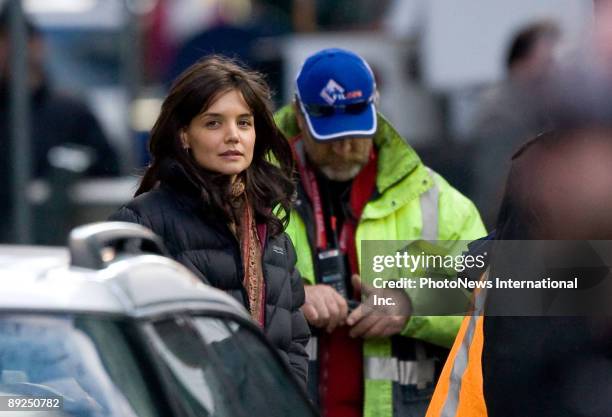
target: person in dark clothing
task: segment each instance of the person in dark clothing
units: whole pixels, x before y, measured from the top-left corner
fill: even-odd
[[[493,228],[503,192],[503,187],[510,165],[510,158],[519,146],[548,127],[548,120],[544,113],[541,102],[546,91],[546,82],[554,67],[554,52],[560,37],[560,30],[554,22],[538,21],[520,30],[513,38],[508,48],[505,64],[507,77],[492,88],[484,92],[469,130],[469,135],[475,142],[475,174],[473,188],[476,206],[480,209],[487,228]]]
[[[44,70],[44,47],[42,35],[30,21],[26,20],[28,55],[28,81],[30,110],[31,164],[32,170],[31,175],[35,178],[49,179],[57,159],[59,149],[66,148],[80,151],[83,156],[82,166],[72,168],[79,170],[81,175],[94,177],[119,175],[119,165],[116,153],[105,137],[100,125],[86,104],[73,97],[55,92],[51,86]],[[12,241],[15,237],[10,235],[10,215],[13,198],[11,191],[12,164],[12,147],[10,135],[11,126],[10,79],[10,45],[8,15],[6,6],[0,13],[0,216],[0,242]]]
[[[610,277],[609,242],[612,238],[612,189],[610,185],[612,178],[612,128],[587,125],[545,132],[523,146],[513,158],[493,241],[494,254],[487,276],[530,280],[552,275],[553,280],[563,273],[560,264],[578,280],[578,288],[556,291],[520,290],[504,291],[494,286],[476,295],[475,313],[467,316],[446,364],[426,417],[448,416],[461,417],[584,417],[607,417],[611,415],[610,398],[612,391],[612,324],[609,318]],[[545,264],[547,260],[559,262],[543,276],[540,270],[523,266]],[[545,297],[555,296],[555,310],[549,310]],[[541,308],[535,315],[529,310],[515,309],[515,305]]]
[[[89,176],[111,176],[119,174],[119,166],[116,153],[105,137],[100,125],[86,104],[73,97],[53,91],[44,70],[44,44],[41,32],[27,19],[26,26],[28,38],[28,68],[31,110],[31,130],[33,150],[33,176],[44,177],[49,173],[49,151],[55,147],[69,144],[88,148],[92,161],[85,174]],[[0,133],[3,139],[0,143],[1,148],[0,155],[9,158],[10,104],[10,87],[9,44],[8,11],[5,7],[0,14]],[[3,168],[8,165],[3,163]]]
[[[91,164],[84,175],[94,177],[115,176],[119,174],[119,165],[115,151],[108,142],[97,120],[85,104],[71,97],[60,95],[52,91],[45,81],[31,95],[31,134],[33,139],[32,160],[33,177],[44,178],[48,176],[51,168],[50,151],[55,148],[62,146],[71,146],[83,149],[91,158]],[[0,143],[1,148],[0,153],[3,158],[9,158],[11,154],[9,148],[9,135],[10,123],[7,85],[3,83],[0,87],[0,129],[4,139]],[[8,163],[2,163],[3,170],[11,167]]]
[[[277,128],[272,117],[269,89],[260,74],[245,69],[227,58],[212,56],[192,65],[176,80],[163,104],[161,113],[151,133],[150,146],[152,160],[136,193],[136,198],[118,211],[110,219],[139,223],[151,229],[163,239],[172,257],[183,264],[204,282],[225,291],[244,305],[291,368],[297,379],[305,386],[307,365],[305,346],[309,339],[309,330],[300,308],[304,301],[304,290],[300,274],[295,268],[296,256],[292,243],[284,232],[288,219],[294,187],[291,177],[293,169],[291,152],[288,142]]]
[[[179,45],[174,58],[167,71],[166,80],[168,84],[187,68],[203,56],[214,54],[218,54],[237,59],[249,67],[266,74],[267,83],[273,91],[282,92],[283,82],[283,58],[281,52],[282,37],[288,34],[291,30],[291,25],[288,16],[272,2],[250,1],[250,10],[247,14],[241,7],[237,7],[231,2],[217,2],[214,22],[209,26],[191,36]]]
[[[595,316],[574,317],[567,314],[558,317],[485,317],[484,331],[487,338],[483,350],[483,375],[489,416],[610,416],[610,377],[612,369],[609,321],[603,309]],[[498,239],[526,239],[554,241],[567,240],[575,255],[578,242],[589,240],[608,240],[612,238],[612,224],[609,213],[612,208],[612,196],[609,167],[612,162],[611,129],[589,127],[571,130],[547,133],[528,144],[514,157],[505,195],[497,222]],[[513,393],[511,400],[505,390],[511,386]],[[585,277],[581,272],[579,279],[584,283]]]

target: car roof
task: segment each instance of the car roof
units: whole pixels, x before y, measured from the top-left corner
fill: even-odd
[[[0,245],[0,280],[2,287],[0,294],[0,311],[47,312],[77,312],[118,314],[137,317],[180,311],[204,311],[235,314],[249,318],[242,305],[225,293],[204,284],[182,265],[166,257],[151,254],[131,255],[121,255],[100,270],[71,266],[69,249],[35,246]]]

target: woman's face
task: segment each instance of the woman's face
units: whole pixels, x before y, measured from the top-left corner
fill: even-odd
[[[255,130],[253,113],[238,90],[230,90],[217,98],[206,111],[192,119],[190,123],[181,133],[181,139],[184,147],[190,149],[192,156],[201,167],[213,172],[234,176],[248,168],[252,161],[255,141]]]

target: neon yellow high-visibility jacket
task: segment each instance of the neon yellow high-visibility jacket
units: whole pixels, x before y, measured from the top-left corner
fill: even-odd
[[[414,150],[410,147],[384,117],[378,113],[378,128],[373,140],[378,156],[376,186],[377,190],[376,197],[367,203],[357,224],[355,242],[359,258],[362,240],[412,240],[421,239],[453,241],[458,240],[474,240],[487,234],[478,212],[472,202],[451,186],[439,175],[425,167]],[[420,401],[419,409],[425,410],[435,382],[434,369],[443,366],[437,360],[423,355],[423,347],[451,347],[463,317],[433,316],[415,316],[409,320],[400,337],[380,340],[365,340],[364,345],[364,417],[388,417],[404,415],[402,411]],[[304,220],[295,209],[291,214],[290,222],[286,231],[293,241],[298,257],[297,266],[307,284],[315,284],[315,269],[313,261],[313,249],[310,244]],[[278,126],[289,139],[300,134],[292,107],[287,105],[274,116]],[[408,360],[399,352],[411,350],[415,360]],[[405,349],[407,343],[419,346]],[[396,340],[402,347],[394,346]]]

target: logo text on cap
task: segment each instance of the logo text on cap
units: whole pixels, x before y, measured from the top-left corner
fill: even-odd
[[[330,79],[324,88],[320,93],[320,95],[329,105],[333,105],[337,100],[344,100],[345,98],[344,93],[345,89],[341,86],[334,80]]]

